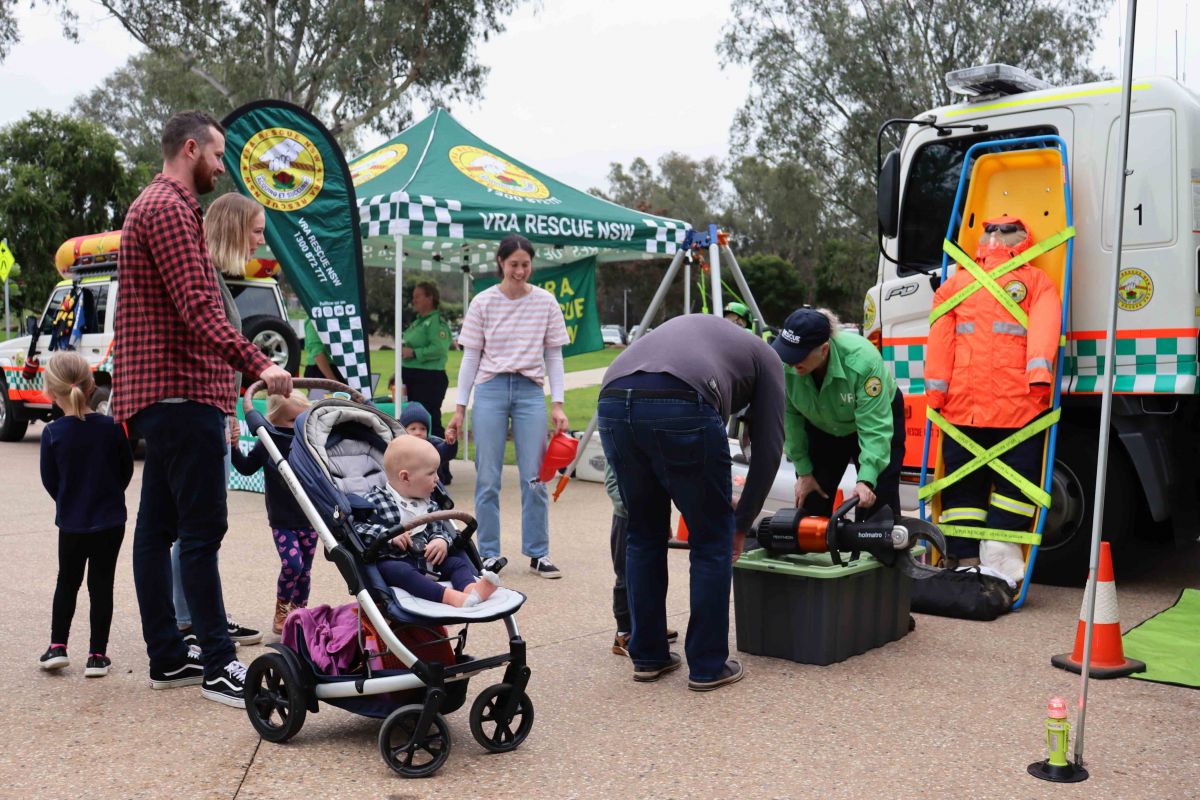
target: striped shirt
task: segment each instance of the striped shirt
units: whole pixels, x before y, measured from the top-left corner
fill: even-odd
[[[540,386],[544,384],[545,376],[544,351],[549,348],[566,346],[570,341],[559,304],[553,294],[537,286],[523,297],[513,300],[506,297],[497,285],[484,290],[471,302],[459,336],[459,347],[480,350],[482,354],[474,385],[479,385],[501,374],[516,373],[528,378]]]

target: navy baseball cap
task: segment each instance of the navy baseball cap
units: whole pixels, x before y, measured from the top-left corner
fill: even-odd
[[[828,341],[832,334],[830,322],[826,314],[814,309],[806,307],[795,310],[789,315],[777,336],[771,344],[785,365],[793,365],[799,363],[809,356],[812,350]]]

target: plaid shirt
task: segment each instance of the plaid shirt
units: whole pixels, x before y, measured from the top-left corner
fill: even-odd
[[[233,397],[229,390],[235,369],[256,376],[273,363],[228,322],[203,234],[201,209],[195,197],[179,182],[159,173],[130,207],[123,227],[118,256],[119,285],[115,322],[112,412],[117,421],[125,421],[149,405],[168,398],[182,398],[217,407],[227,414],[233,413]]]
[[[355,528],[364,546],[369,547],[372,542],[387,534],[389,530],[412,518],[439,510],[437,504],[431,500],[418,500],[400,497],[389,485],[372,489],[364,494],[362,498],[374,505],[375,513],[369,523],[356,524]],[[383,557],[401,557],[405,555],[421,555],[430,541],[435,538],[444,539],[449,547],[453,544],[455,534],[447,530],[440,521],[412,531],[412,545],[409,551],[401,551],[393,545],[383,550]]]

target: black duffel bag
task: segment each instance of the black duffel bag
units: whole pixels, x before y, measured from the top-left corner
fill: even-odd
[[[912,582],[911,608],[913,612],[980,621],[990,621],[1012,610],[1013,596],[1008,584],[1003,579],[982,573],[977,566],[955,570],[946,570],[928,578]]]

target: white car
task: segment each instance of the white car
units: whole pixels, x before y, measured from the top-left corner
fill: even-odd
[[[626,343],[620,326],[616,325],[603,325],[601,328],[602,340],[605,345],[622,346]]]

